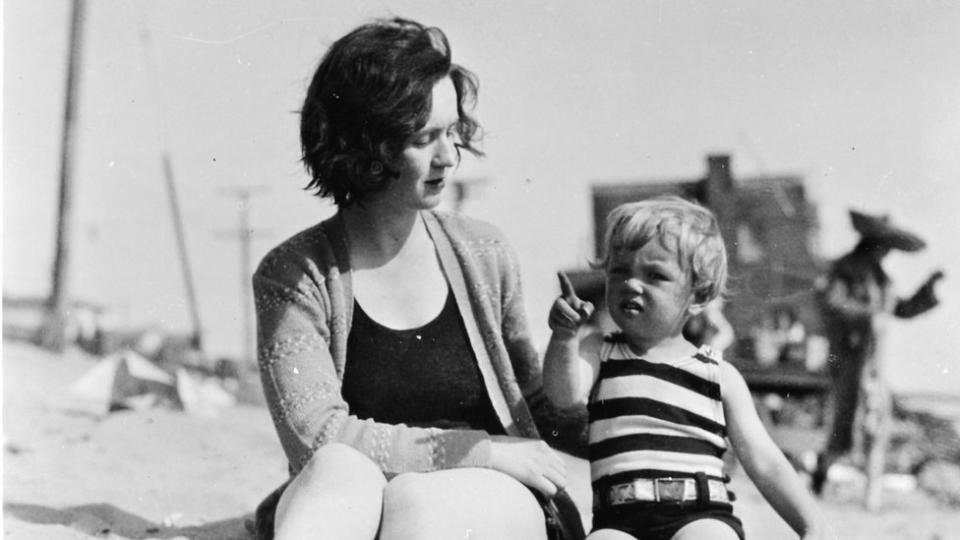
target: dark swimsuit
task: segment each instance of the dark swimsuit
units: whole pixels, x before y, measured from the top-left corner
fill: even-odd
[[[434,427],[484,430],[491,434],[503,434],[504,430],[493,409],[452,293],[448,293],[443,309],[437,317],[419,328],[399,330],[388,328],[376,322],[355,302],[352,326],[347,345],[347,357],[341,391],[351,413],[361,419],[373,419],[377,422],[422,427]]]
[[[403,330],[390,329],[371,319],[356,301],[348,343],[341,394],[349,406],[351,414],[363,419],[373,419],[377,422],[422,427],[483,430],[492,435],[503,435],[505,431],[491,403],[453,294],[449,290],[443,309],[435,319],[418,328]],[[549,540],[581,539],[585,536],[581,527],[579,512],[567,495],[549,500],[531,489],[544,511]],[[252,527],[259,540],[273,539],[274,513],[286,483],[265,499],[257,509],[257,517]]]

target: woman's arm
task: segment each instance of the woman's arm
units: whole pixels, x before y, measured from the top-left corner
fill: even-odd
[[[791,465],[769,435],[757,414],[749,389],[740,373],[729,363],[721,362],[721,383],[725,415],[730,439],[737,456],[751,480],[774,509],[803,539],[826,538],[819,510],[812,496],[802,483]]]
[[[345,443],[368,456],[386,473],[419,472],[458,467],[490,465],[490,438],[485,432],[476,430],[444,430],[385,424],[353,417],[341,395],[341,385],[330,350],[331,332],[343,331],[344,320],[328,319],[329,297],[325,288],[324,276],[313,270],[314,264],[301,264],[294,258],[261,266],[253,280],[257,311],[260,372],[266,399],[277,431],[293,472],[297,472],[309,460],[316,448],[331,442]]]

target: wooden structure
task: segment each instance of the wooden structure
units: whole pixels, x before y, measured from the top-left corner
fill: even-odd
[[[606,215],[619,204],[665,194],[674,194],[697,202],[711,209],[717,216],[727,245],[732,293],[724,308],[724,314],[734,328],[737,342],[724,354],[742,370],[751,388],[758,392],[774,392],[783,395],[823,394],[829,387],[827,377],[805,359],[805,343],[798,344],[799,352],[785,351],[773,358],[758,350],[759,334],[770,329],[776,317],[788,314],[794,324],[800,325],[805,337],[821,334],[818,314],[813,302],[814,282],[822,272],[823,262],[815,255],[818,226],[815,207],[807,201],[803,178],[793,175],[774,175],[734,178],[729,155],[709,155],[706,160],[707,170],[703,178],[645,181],[638,180],[595,184],[592,189],[596,256],[600,255]],[[601,271],[571,268],[568,273],[579,295],[603,309],[603,280]]]

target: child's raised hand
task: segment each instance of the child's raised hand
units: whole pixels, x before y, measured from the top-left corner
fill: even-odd
[[[595,309],[591,302],[581,300],[576,294],[573,286],[566,275],[561,271],[558,275],[561,291],[561,295],[556,299],[551,308],[548,320],[549,327],[555,332],[567,332],[575,335],[577,330],[588,321]]]

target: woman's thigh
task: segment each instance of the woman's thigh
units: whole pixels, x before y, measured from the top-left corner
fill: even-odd
[[[624,532],[613,529],[600,529],[589,534],[586,540],[638,540],[634,537]]]
[[[405,540],[435,538],[467,539],[474,540],[495,539],[540,540],[546,537],[544,514],[537,500],[527,487],[505,474],[488,469],[474,468],[463,468],[424,473],[411,473],[399,475],[389,482],[384,491],[383,515],[380,540]]]
[[[291,482],[284,491],[277,505],[275,516],[275,536],[276,540],[310,538],[329,538],[370,540],[374,538],[380,521],[383,491],[386,481],[381,471],[369,458],[352,448],[341,444],[330,444],[319,448],[309,462]]]
[[[673,536],[673,540],[695,540],[707,538],[714,540],[739,540],[737,533],[727,524],[717,519],[704,518],[694,521],[684,526]]]

